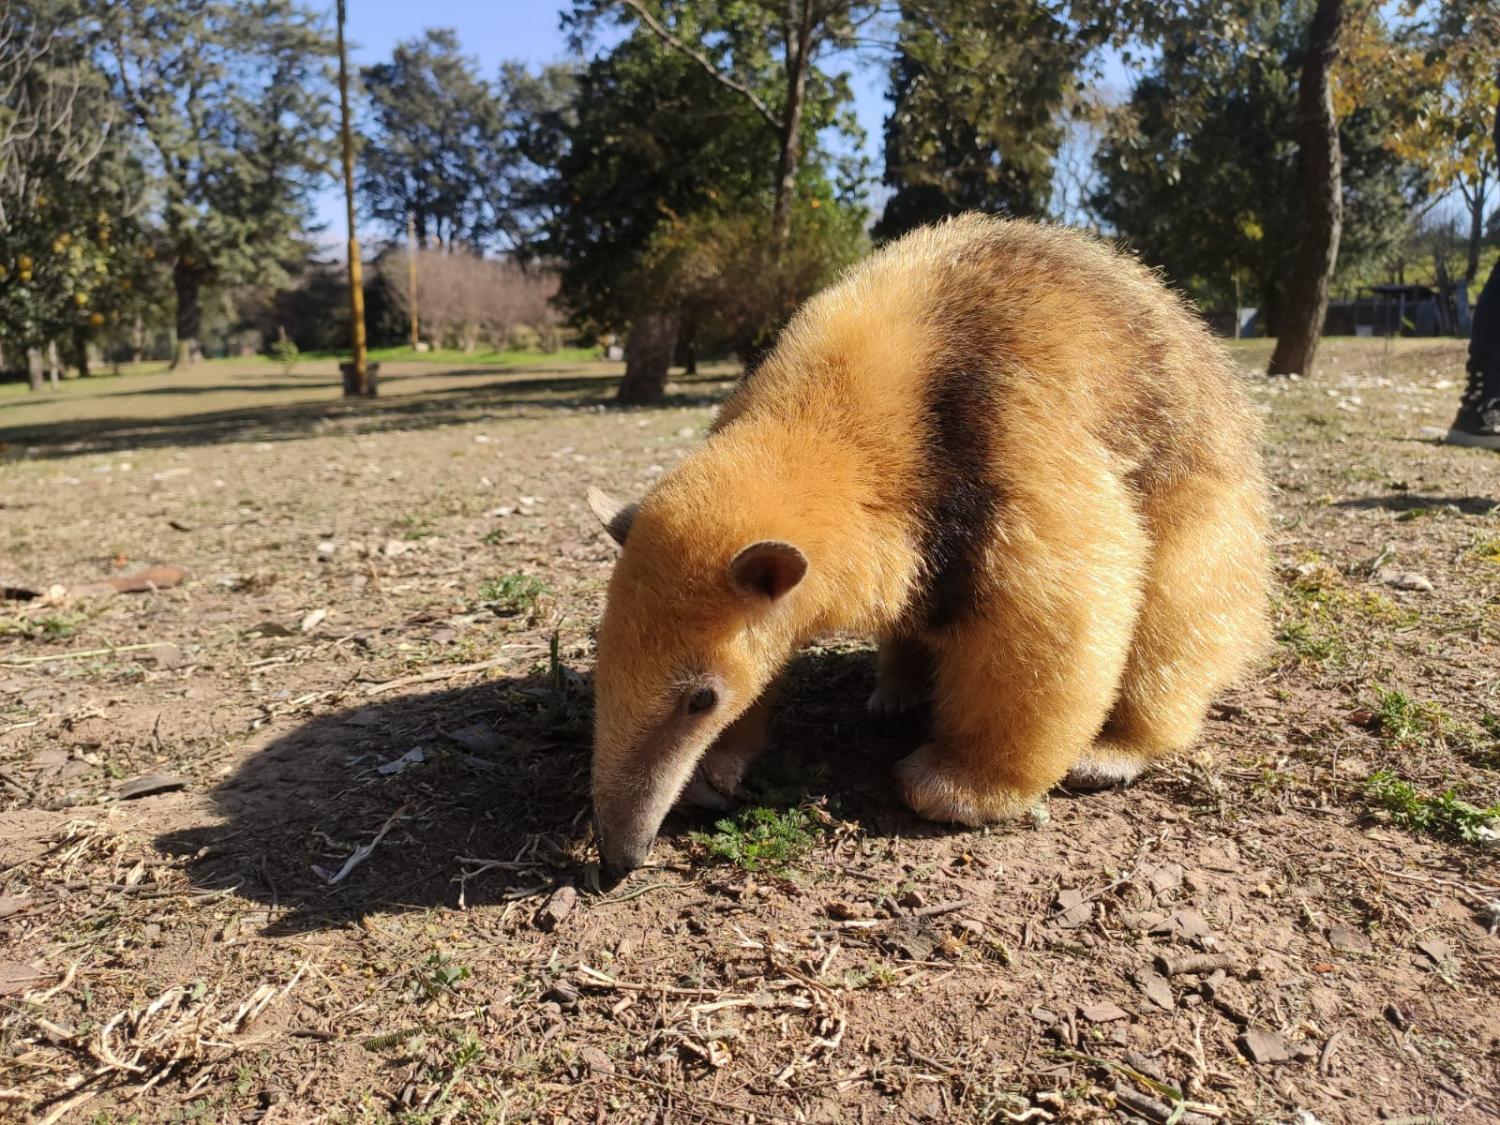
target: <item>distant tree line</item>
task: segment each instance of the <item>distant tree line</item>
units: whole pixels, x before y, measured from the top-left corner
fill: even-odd
[[[404,341],[411,298],[404,253],[416,245],[423,338],[448,347],[556,346],[561,333],[626,339],[625,402],[660,398],[670,364],[729,352],[753,365],[796,305],[876,244],[949,214],[976,209],[1083,224],[1128,244],[1206,308],[1253,305],[1284,342],[1277,368],[1308,369],[1327,294],[1344,286],[1421,274],[1449,290],[1476,279],[1495,242],[1496,156],[1490,137],[1500,78],[1500,0],[1406,0],[1394,5],[1348,5],[1339,0],[890,0],[574,0],[562,18],[581,61],[537,69],[508,63],[487,76],[451,30],[429,29],[358,72],[358,199],[362,222],[379,233],[368,295],[373,340]],[[348,328],[337,264],[321,256],[309,204],[330,171],[329,38],[325,18],[294,0],[173,0],[147,5],[85,0],[0,0],[0,368],[88,367],[91,353],[130,359],[172,340],[177,363],[192,363],[207,335],[270,339],[283,329],[304,349],[340,346]],[[890,76],[877,216],[849,82],[854,65],[883,65]],[[1123,66],[1128,89],[1107,88]]]

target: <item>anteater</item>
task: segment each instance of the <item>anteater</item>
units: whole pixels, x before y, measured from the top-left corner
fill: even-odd
[[[1099,240],[1063,229],[970,215],[919,230],[878,251],[800,309],[769,356],[727,399],[705,442],[630,508],[592,490],[590,504],[622,546],[599,635],[593,793],[603,872],[613,878],[639,865],[674,801],[720,806],[731,798],[763,740],[778,677],[797,648],[821,633],[858,632],[879,640],[873,712],[890,713],[931,698],[931,739],[895,766],[904,802],[931,820],[978,826],[1023,812],[1058,781],[1085,788],[1130,781],[1148,761],[1194,743],[1211,697],[1246,667],[1267,631],[1267,502],[1255,420],[1229,358],[1196,315],[1149,270]]]

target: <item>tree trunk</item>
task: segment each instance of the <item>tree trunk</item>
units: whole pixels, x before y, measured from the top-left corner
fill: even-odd
[[[41,392],[45,387],[45,366],[42,350],[35,348],[27,348],[26,357],[29,389],[33,392]]]
[[[1300,173],[1304,211],[1301,238],[1292,276],[1288,280],[1277,341],[1268,369],[1269,375],[1310,374],[1326,316],[1330,282],[1337,260],[1342,222],[1341,153],[1329,74],[1337,54],[1344,9],[1343,0],[1318,0],[1311,23],[1299,83]]]
[[[679,325],[676,315],[653,313],[640,316],[631,327],[626,346],[626,372],[617,394],[617,401],[622,404],[637,405],[656,403],[662,401],[669,366],[675,351]]]
[[[1472,195],[1465,191],[1465,199],[1470,211],[1470,229],[1467,247],[1466,269],[1463,280],[1471,286],[1477,278],[1484,233],[1484,206],[1488,189],[1488,170],[1481,161]]]
[[[78,328],[75,333],[74,341],[75,351],[75,361],[80,378],[86,378],[90,376],[90,362],[88,349],[89,345],[89,332],[83,328]]]
[[[174,269],[173,277],[177,304],[176,314],[177,350],[171,369],[185,368],[193,365],[201,356],[199,341],[201,333],[202,317],[201,291],[202,275],[197,269],[179,263]]]
[[[47,348],[47,357],[48,377],[52,391],[57,391],[60,381],[60,364],[59,353],[55,341],[49,341]]]
[[[787,90],[781,120],[772,225],[773,243],[778,256],[790,243],[791,213],[800,161],[800,131],[805,98],[807,72],[813,27],[812,0],[787,0],[784,19]]]

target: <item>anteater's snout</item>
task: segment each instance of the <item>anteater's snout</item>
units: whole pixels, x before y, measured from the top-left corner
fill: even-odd
[[[632,872],[644,864],[648,856],[653,838],[633,838],[638,834],[622,832],[607,825],[596,811],[594,818],[594,829],[600,857],[600,886],[607,888],[616,885]]]

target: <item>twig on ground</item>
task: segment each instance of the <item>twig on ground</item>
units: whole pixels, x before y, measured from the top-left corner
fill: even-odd
[[[112,655],[119,653],[143,650],[160,647],[160,642],[135,644],[66,653],[25,657],[13,657],[0,659],[0,666],[21,666]]]
[[[337,884],[349,875],[356,867],[365,862],[397,821],[406,811],[409,806],[403,804],[387,820],[369,843],[358,847],[346,860],[338,872],[331,877],[326,875],[325,871],[316,865],[313,866],[314,873],[320,875],[330,885]]]

